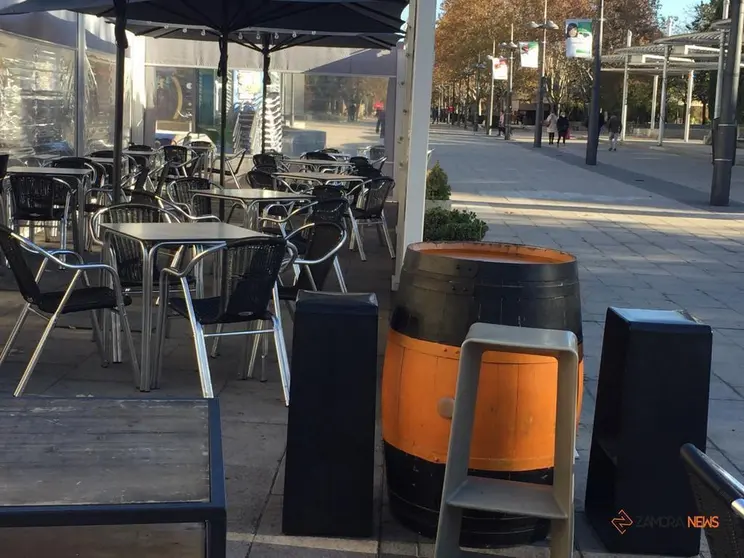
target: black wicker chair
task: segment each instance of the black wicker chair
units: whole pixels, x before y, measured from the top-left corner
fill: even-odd
[[[30,312],[47,320],[47,325],[14,392],[16,398],[23,394],[49,337],[61,315],[82,312],[90,312],[94,337],[100,353],[103,367],[108,364],[106,335],[101,331],[97,311],[109,311],[117,313],[121,320],[127,340],[135,380],[140,379],[136,353],[125,308],[132,300],[123,294],[117,273],[112,267],[102,264],[84,264],[82,257],[75,252],[64,250],[46,251],[0,224],[0,249],[14,276],[19,290],[26,302],[0,354],[0,369],[10,353]],[[65,291],[43,291],[39,284],[49,261],[75,273]],[[112,287],[95,287],[91,286],[87,272],[100,272],[107,275]],[[26,261],[25,253],[40,255],[44,259],[35,275]],[[78,260],[74,265],[59,259],[61,255]],[[84,287],[75,288],[82,277]]]
[[[31,174],[14,174],[9,177],[11,206],[10,211],[11,225],[17,230],[21,223],[27,223],[31,231],[29,237],[33,241],[33,228],[37,223],[43,228],[53,223],[59,227],[60,243],[60,249],[67,249],[67,230],[75,193],[70,184],[58,178],[48,176]]]
[[[169,162],[169,170],[175,173],[176,177],[186,177],[193,176],[199,166],[200,158],[195,152],[186,146],[176,145],[167,145],[162,148],[166,162]]]
[[[275,183],[271,173],[265,170],[256,168],[247,173],[248,182],[252,188],[275,190]]]
[[[323,151],[315,151],[311,152],[308,152],[302,155],[301,158],[307,160],[337,161],[337,159],[331,154],[327,152]]]
[[[341,153],[340,150],[333,148],[325,148],[319,151],[330,154],[337,154]]]
[[[273,332],[285,400],[289,405],[289,365],[279,312],[273,313],[268,308],[273,299],[278,308],[277,284],[278,276],[285,260],[288,245],[282,237],[261,237],[228,243],[205,251],[198,255],[181,271],[173,267],[162,269],[160,287],[162,299],[168,303],[160,306],[156,351],[158,374],[161,366],[168,308],[189,320],[192,329],[203,397],[214,397],[213,391],[204,328],[208,326],[218,326],[218,331],[209,336],[218,338],[223,335],[236,335],[235,331],[222,333],[223,325],[257,322],[271,322],[271,328],[248,329],[238,332],[247,335],[258,335]],[[190,293],[187,278],[197,263],[207,256],[221,251],[225,268],[220,297],[194,298]],[[180,282],[182,297],[169,297],[169,284],[173,278]]]
[[[261,153],[253,155],[252,159],[255,167],[272,167],[277,170],[277,161],[276,157],[272,154],[266,153]]]
[[[692,489],[693,494],[699,513],[707,518],[718,517],[718,526],[706,526],[704,530],[712,558],[744,558],[744,486],[709,457],[691,444],[685,444],[681,449],[681,455]]]
[[[208,178],[192,177],[175,179],[166,186],[166,198],[174,204],[180,207],[190,215],[196,217],[201,217],[208,216],[215,217],[212,212],[211,198],[204,196],[195,196],[193,191],[198,190],[205,191],[215,189],[220,189],[219,185],[214,184]]]
[[[391,259],[395,259],[395,252],[389,232],[384,210],[386,201],[395,184],[394,180],[388,177],[382,177],[369,180],[353,188],[348,195],[351,202],[351,206],[348,215],[351,223],[352,233],[350,244],[352,251],[357,244],[362,262],[366,260],[360,228],[370,226],[375,226],[387,246]]]

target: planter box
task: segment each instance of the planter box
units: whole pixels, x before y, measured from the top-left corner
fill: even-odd
[[[425,199],[425,210],[427,210],[438,207],[447,210],[451,210],[451,200],[435,200]]]

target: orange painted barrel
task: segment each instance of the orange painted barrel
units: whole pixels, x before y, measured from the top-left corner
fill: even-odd
[[[577,260],[569,254],[541,248],[499,243],[418,243],[408,247],[393,310],[385,358],[382,385],[382,423],[388,491],[392,514],[406,526],[428,537],[435,537],[446,461],[459,358],[460,347],[470,326],[476,322],[573,331],[582,340],[580,297]],[[470,462],[472,475],[548,484],[552,482],[557,390],[557,362],[555,358],[492,351],[483,355]],[[510,515],[468,511],[463,514],[462,545],[484,547],[523,544],[546,538],[549,526],[546,520]],[[580,410],[582,377],[577,404]]]

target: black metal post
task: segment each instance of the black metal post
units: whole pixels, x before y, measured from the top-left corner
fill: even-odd
[[[128,44],[126,36],[126,0],[115,0],[114,5],[116,13],[115,27],[116,49],[115,99],[113,157],[114,161],[112,174],[114,203],[118,203],[121,198],[121,189],[123,138],[123,133],[125,70],[125,55]],[[78,200],[82,204],[85,200]]]
[[[507,109],[505,117],[505,140],[511,140],[512,99],[513,93],[513,84],[514,50],[510,48],[510,52],[508,80],[507,103]]]
[[[585,161],[587,165],[596,165],[599,139],[599,131],[600,90],[601,76],[602,30],[604,15],[604,0],[600,0],[599,7],[599,17],[593,22],[593,28],[598,30],[594,34],[593,47],[594,68],[593,71],[593,84],[589,118],[589,126]]]
[[[714,164],[710,200],[710,204],[714,206],[729,206],[732,170],[737,138],[736,110],[737,106],[741,59],[742,37],[742,27],[744,23],[744,10],[742,6],[744,0],[734,0],[731,4],[731,27],[729,36],[725,70],[723,78],[720,120],[714,141]]]
[[[224,31],[220,37],[219,41],[220,57],[218,67],[218,75],[221,79],[221,104],[220,109],[221,113],[220,130],[220,177],[219,182],[221,187],[225,187],[226,167],[226,149],[227,109],[228,69],[228,34]],[[224,221],[225,215],[225,204],[224,200],[219,200],[219,218]],[[240,187],[236,183],[235,188]]]

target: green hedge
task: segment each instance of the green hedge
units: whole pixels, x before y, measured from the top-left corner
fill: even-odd
[[[487,224],[478,218],[476,214],[470,211],[448,210],[441,208],[433,208],[426,211],[424,219],[424,241],[481,241],[488,230]]]
[[[448,183],[448,177],[441,167],[438,160],[435,165],[428,172],[426,180],[426,199],[433,200],[450,200],[451,189]]]

